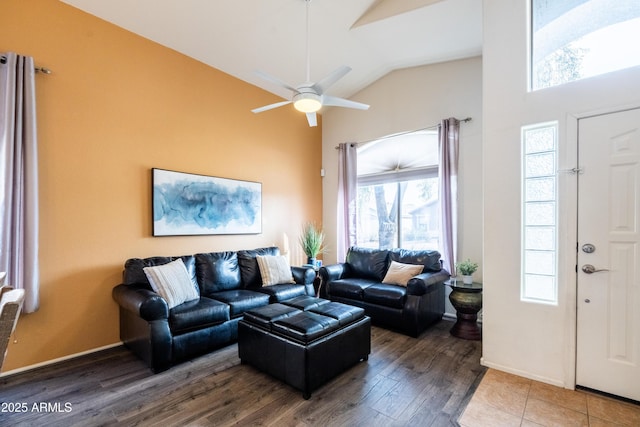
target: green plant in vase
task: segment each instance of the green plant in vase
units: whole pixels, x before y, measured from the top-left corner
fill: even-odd
[[[474,283],[473,282],[472,274],[478,269],[478,265],[476,262],[472,262],[469,258],[467,260],[459,262],[455,264],[456,269],[463,277],[463,283],[468,284]]]
[[[325,249],[324,243],[325,237],[324,231],[316,226],[315,223],[306,223],[302,228],[302,232],[299,240],[302,248],[307,257],[307,263],[315,267],[316,263],[316,258],[319,253],[323,253]]]

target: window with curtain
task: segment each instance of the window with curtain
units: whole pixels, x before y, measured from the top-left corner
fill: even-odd
[[[2,178],[0,188],[0,271],[6,271],[6,282],[13,287],[25,290],[23,312],[28,313],[36,311],[39,305],[38,226],[38,157],[35,82],[34,78],[35,72],[33,58],[8,52],[0,54],[0,174]]]
[[[531,0],[531,89],[536,90],[554,86],[585,78],[640,65],[640,44],[634,41],[640,39],[640,0],[565,0],[561,1],[539,0]]]
[[[383,249],[397,247],[408,249],[439,249],[440,206],[438,199],[438,131],[419,131],[382,138],[362,145],[358,149],[357,229],[356,236],[358,246]]]

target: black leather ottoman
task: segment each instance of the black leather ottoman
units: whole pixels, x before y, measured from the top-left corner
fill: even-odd
[[[246,312],[243,318],[238,325],[238,347],[240,360],[302,391],[305,399],[310,397],[312,391],[360,361],[367,360],[370,353],[371,323],[361,308],[311,297],[300,297],[287,302],[272,304]]]

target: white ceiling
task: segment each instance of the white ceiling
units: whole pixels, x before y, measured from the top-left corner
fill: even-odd
[[[290,92],[262,79],[255,74],[256,70],[263,71],[295,87],[306,80],[306,0],[60,0],[82,10],[285,98],[290,99]],[[353,70],[326,92],[333,96],[349,97],[391,71],[404,68],[480,55],[482,47],[482,0],[313,0],[310,4],[310,81],[317,81],[342,65],[350,66]]]

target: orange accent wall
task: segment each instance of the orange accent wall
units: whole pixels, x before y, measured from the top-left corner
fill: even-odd
[[[120,282],[123,263],[128,258],[254,248],[272,244],[281,245],[284,232],[289,236],[293,265],[305,261],[296,240],[303,221],[321,222],[321,127],[309,128],[303,115],[287,107],[254,116],[250,109],[279,100],[276,96],[176,52],[55,0],[3,0],[0,4],[0,52],[11,51],[34,57],[37,65],[51,68],[53,75],[36,75],[40,186],[40,272],[41,298],[39,311],[21,316],[3,368],[4,372],[87,351],[119,342],[118,309],[110,290]],[[236,179],[263,182],[263,234],[256,235],[173,237],[151,237],[151,171],[153,167]]]

